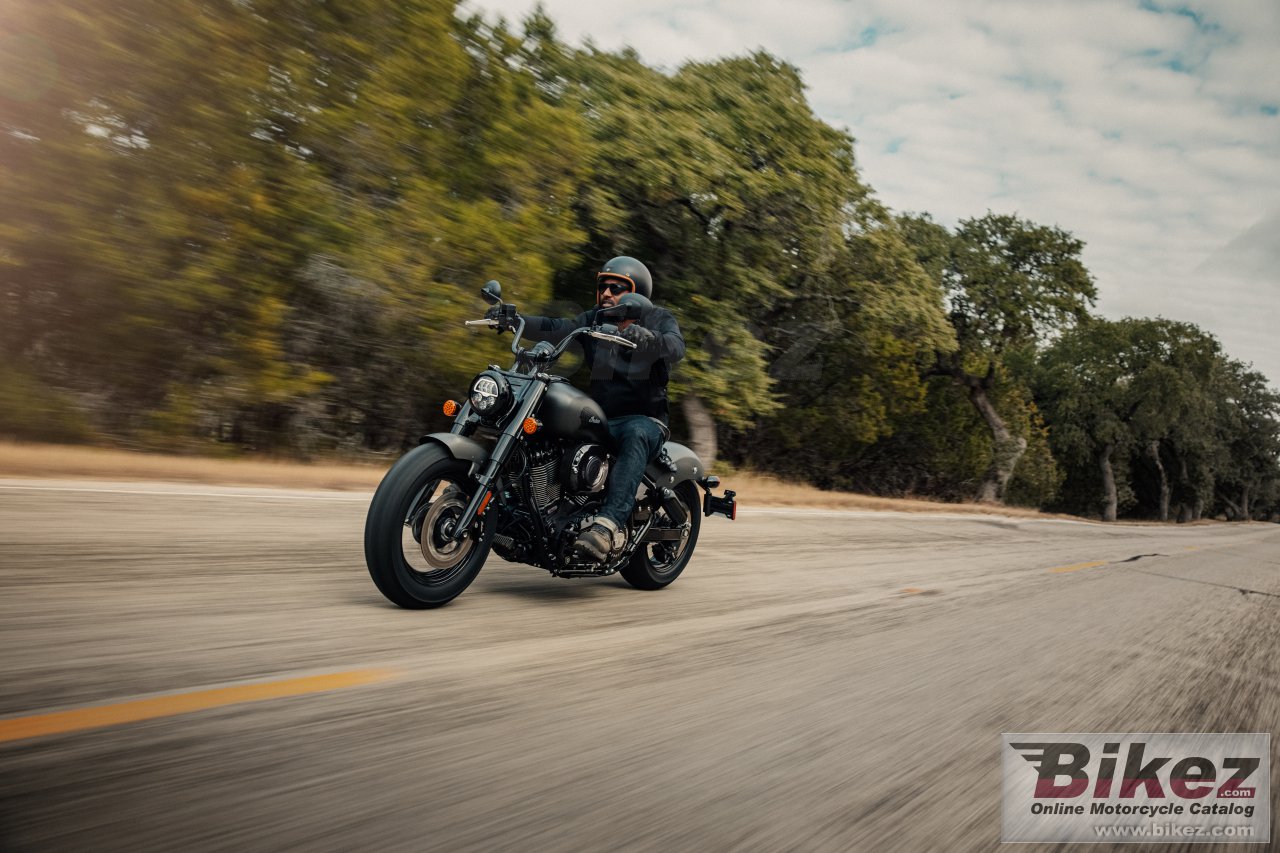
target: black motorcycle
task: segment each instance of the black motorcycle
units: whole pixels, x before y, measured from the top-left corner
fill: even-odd
[[[520,345],[525,323],[512,304],[502,303],[499,283],[490,281],[480,293],[501,309],[502,318],[466,322],[514,331],[515,367],[506,371],[493,364],[474,378],[465,403],[445,402],[445,414],[455,417],[450,432],[427,434],[387,472],[373,498],[365,525],[365,560],[374,583],[389,600],[405,608],[429,608],[449,603],[476,578],[491,549],[505,560],[542,567],[556,577],[595,577],[619,573],[632,587],[655,591],[673,582],[687,566],[696,545],[702,516],[736,517],[735,492],[713,495],[719,484],[688,447],[669,441],[647,467],[624,536],[602,563],[575,553],[573,543],[602,503],[613,450],[604,412],[592,398],[549,370],[576,339],[586,336],[621,347],[635,347],[618,334],[617,322],[640,318],[652,305],[640,294],[625,294],[616,306],[595,312],[595,325],[575,329],[557,345],[541,341],[526,349]]]

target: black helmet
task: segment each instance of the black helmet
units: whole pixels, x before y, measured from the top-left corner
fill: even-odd
[[[597,275],[597,286],[601,278],[617,278],[631,283],[633,291],[651,300],[653,290],[651,274],[645,265],[634,258],[626,256],[620,256],[612,259],[603,266]]]

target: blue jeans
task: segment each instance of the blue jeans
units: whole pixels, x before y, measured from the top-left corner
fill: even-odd
[[[625,416],[608,420],[608,428],[616,446],[616,457],[608,478],[605,500],[599,515],[610,518],[621,529],[625,527],[626,521],[635,505],[636,494],[649,461],[657,455],[664,443],[663,431],[655,421],[645,416]]]

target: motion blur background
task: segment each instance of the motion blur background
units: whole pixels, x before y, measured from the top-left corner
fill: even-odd
[[[837,128],[814,112],[800,68],[761,49],[657,67],[634,50],[567,42],[543,10],[510,24],[446,0],[269,0],[2,1],[0,29],[0,435],[229,456],[250,452],[309,459],[395,453],[445,423],[437,407],[488,362],[506,362],[506,340],[461,326],[484,310],[476,289],[494,277],[522,310],[570,315],[592,300],[592,273],[608,256],[631,253],[652,267],[658,300],[677,312],[691,352],[676,374],[677,431],[708,457],[825,486],[887,494],[1001,501],[1100,516],[1270,518],[1280,513],[1280,399],[1264,375],[1227,353],[1214,335],[1184,320],[1098,317],[1098,290],[1125,282],[1095,281],[1072,222],[1045,224],[1004,209],[941,217],[891,210],[857,164],[852,128]]]

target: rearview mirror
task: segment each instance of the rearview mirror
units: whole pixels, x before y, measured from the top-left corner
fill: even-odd
[[[490,280],[482,287],[481,292],[482,297],[492,304],[502,304],[501,293],[501,284],[496,280]]]

